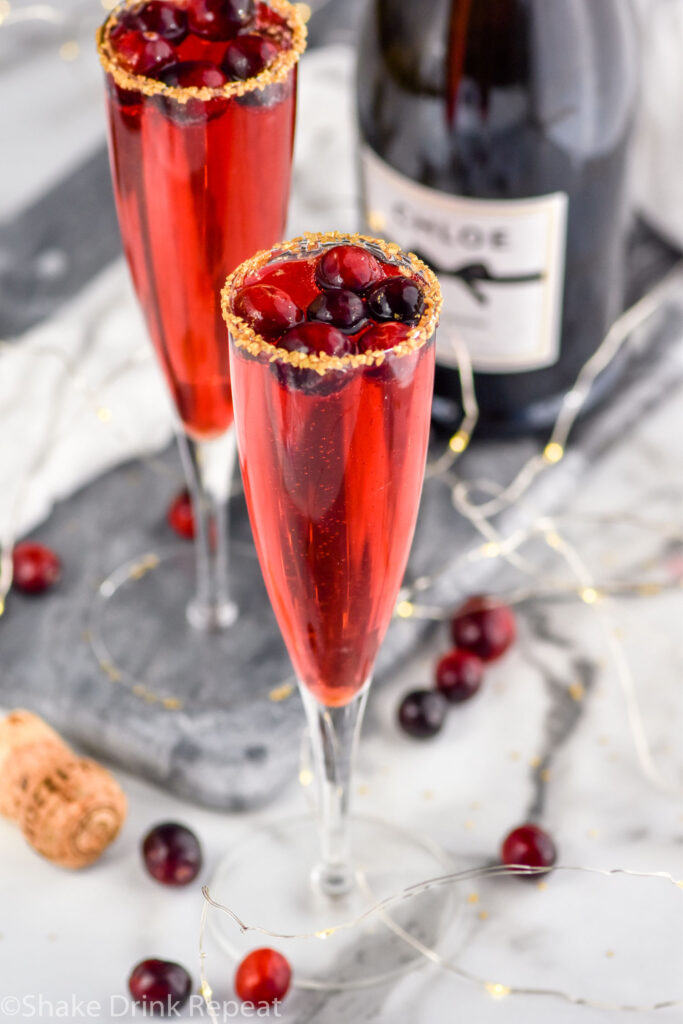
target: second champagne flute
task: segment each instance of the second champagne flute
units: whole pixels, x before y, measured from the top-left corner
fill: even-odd
[[[283,232],[288,204],[295,119],[297,63],[305,44],[305,28],[295,7],[284,0],[150,0],[123,4],[110,15],[98,35],[98,47],[106,78],[109,146],[116,205],[125,252],[145,320],[177,412],[180,448],[193,505],[196,542],[196,593],[187,606],[187,620],[201,633],[220,631],[232,625],[238,613],[228,588],[227,508],[234,457],[233,415],[228,362],[218,295],[224,276],[256,249],[272,244]],[[143,603],[139,597],[112,615],[118,637],[126,637],[119,659],[126,654],[141,616],[165,618],[179,644],[185,632],[179,622],[189,580],[171,574],[173,559],[155,569],[154,589]],[[135,562],[110,580],[103,596],[109,599],[140,567]],[[170,642],[159,633],[160,647]]]

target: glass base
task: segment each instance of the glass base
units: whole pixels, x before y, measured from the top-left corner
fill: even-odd
[[[436,889],[399,902],[359,923],[359,917],[381,900],[409,886],[454,870],[452,862],[444,852],[427,840],[397,826],[379,820],[357,817],[352,819],[352,841],[356,885],[349,895],[332,900],[317,891],[311,879],[319,847],[317,827],[312,817],[302,816],[262,827],[237,844],[219,866],[209,887],[212,899],[234,911],[244,924],[300,938],[273,938],[256,931],[241,932],[234,919],[214,907],[209,911],[209,928],[218,945],[236,961],[255,948],[271,945],[286,956],[293,968],[293,986],[308,989],[357,989],[384,982],[428,961],[406,940],[406,936],[433,949],[462,909],[450,887]],[[206,964],[210,981],[211,963]]]
[[[191,704],[232,709],[253,697],[254,660],[259,659],[259,684],[267,690],[281,685],[291,678],[291,668],[267,599],[253,546],[231,543],[231,588],[236,599],[221,609],[220,620],[211,621],[211,615],[191,601],[195,586],[195,552],[192,544],[152,550],[122,565],[101,583],[90,613],[88,637],[101,669],[111,679],[145,699],[179,707]]]

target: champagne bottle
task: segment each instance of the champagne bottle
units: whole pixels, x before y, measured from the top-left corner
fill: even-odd
[[[631,0],[380,0],[370,0],[361,36],[357,81],[363,193],[367,230],[415,251],[438,271],[446,299],[438,343],[434,420],[448,430],[456,428],[462,414],[456,342],[466,345],[473,366],[482,426],[490,433],[509,433],[548,427],[582,366],[600,344],[623,303],[627,172],[637,95],[637,40]]]

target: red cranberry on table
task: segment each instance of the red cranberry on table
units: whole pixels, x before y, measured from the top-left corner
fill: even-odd
[[[167,511],[167,520],[172,529],[180,536],[186,539],[193,539],[195,536],[195,525],[194,514],[190,495],[187,490],[182,490],[173,500]]]
[[[402,276],[389,278],[374,286],[368,295],[368,305],[371,313],[378,321],[396,321],[412,324],[417,323],[424,309],[424,294],[419,284],[409,278]]]
[[[304,314],[288,294],[279,288],[263,284],[254,284],[241,290],[235,299],[234,312],[244,320],[256,331],[264,337],[272,337],[295,326],[304,320]]]
[[[143,858],[147,869],[151,876],[163,884],[171,886],[185,886],[196,878],[202,866],[202,853],[200,844],[195,834],[188,828],[180,824],[170,822],[157,825],[147,834],[142,845]]]
[[[447,703],[444,697],[438,692],[431,690],[415,690],[406,695],[399,706],[398,717],[399,723],[404,732],[415,738],[422,739],[432,738],[441,731],[446,717]]]
[[[147,76],[158,73],[175,61],[175,51],[171,43],[155,32],[129,30],[116,35],[112,40],[115,49],[117,62],[127,71],[133,74]]]
[[[320,323],[304,323],[290,329],[276,342],[277,346],[291,352],[297,351],[307,354],[325,354],[331,356],[341,357],[347,355],[351,350],[351,345],[347,337],[334,327]]]
[[[484,672],[484,664],[481,658],[472,652],[458,647],[443,656],[438,663],[436,669],[436,687],[451,703],[460,703],[469,699],[477,693],[483,680]]]
[[[238,996],[243,1002],[264,1003],[271,1004],[284,998],[289,989],[291,981],[291,968],[286,958],[274,949],[262,948],[253,951],[247,955],[238,967],[235,976],[235,989]]]
[[[128,982],[130,994],[135,1002],[139,1003],[149,1011],[169,1015],[178,1010],[184,1005],[189,997],[192,986],[191,977],[185,968],[176,963],[157,959],[149,959],[141,962],[133,969]]]
[[[49,548],[39,543],[26,541],[18,544],[13,549],[13,584],[15,588],[29,594],[38,594],[47,590],[56,584],[61,576],[61,562],[57,555]]]
[[[516,639],[516,622],[514,614],[508,606],[494,599],[477,596],[467,601],[452,619],[452,637],[457,646],[474,652],[485,662],[496,660],[504,654]]]
[[[536,868],[551,868],[557,861],[557,851],[554,843],[550,835],[538,826],[531,822],[516,828],[508,834],[502,845],[501,854],[501,861],[507,865],[519,865]]]
[[[224,40],[232,38],[240,28],[244,27],[253,19],[255,12],[255,5],[254,0],[190,0],[187,8],[188,24],[190,31],[199,36],[212,40]]]
[[[310,303],[307,313],[309,320],[328,324],[343,330],[349,330],[358,325],[365,317],[365,305],[362,299],[355,293],[347,289],[336,289],[321,293]]]
[[[321,257],[316,267],[316,278],[319,285],[324,288],[344,288],[358,293],[382,279],[383,271],[380,262],[369,252],[360,246],[345,244],[328,249]]]
[[[227,46],[223,63],[223,70],[232,80],[246,80],[256,76],[268,66],[274,60],[278,53],[278,48],[274,43],[258,33],[240,35]]]

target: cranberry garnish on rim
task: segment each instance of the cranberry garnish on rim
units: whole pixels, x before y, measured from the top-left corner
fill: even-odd
[[[397,321],[409,324],[417,324],[424,309],[424,293],[419,284],[409,278],[402,276],[396,276],[383,281],[373,287],[368,296],[368,304],[373,317],[381,321]]]
[[[284,998],[289,989],[291,981],[291,968],[286,958],[278,952],[270,948],[262,948],[253,951],[246,956],[238,966],[235,976],[235,989],[238,996],[243,1002],[264,1003],[271,1004]]]
[[[273,337],[292,328],[304,320],[304,313],[286,293],[279,288],[263,284],[255,284],[242,289],[237,296],[234,305],[235,313],[247,322],[259,333],[265,337]]]
[[[441,731],[446,717],[447,705],[444,697],[438,692],[431,690],[415,690],[405,696],[399,706],[398,719],[402,730],[414,738],[425,739],[431,738]]]
[[[255,5],[254,0],[190,0],[187,8],[188,24],[191,31],[195,34],[211,40],[226,40],[232,38],[240,29],[244,27],[253,19],[255,12]]]
[[[301,352],[307,354],[324,354],[330,356],[343,357],[351,352],[351,344],[348,338],[336,328],[323,323],[303,323],[287,331],[277,342],[277,346],[291,352]]]
[[[447,654],[438,662],[436,670],[436,685],[439,691],[452,703],[461,703],[471,698],[480,688],[484,673],[484,664],[481,658],[473,652],[457,648]]]
[[[223,63],[223,68],[226,74],[233,80],[246,80],[256,76],[272,62],[279,52],[277,47],[272,41],[257,33],[239,35],[227,46]]]
[[[155,32],[132,30],[127,30],[111,38],[116,54],[117,61],[124,69],[132,74],[147,75],[159,72],[172,63],[176,56],[175,51],[171,43]]]
[[[49,589],[59,581],[61,574],[61,562],[57,555],[49,548],[41,544],[33,542],[22,542],[15,546],[13,552],[13,586],[26,593],[33,594],[39,594]]]
[[[324,288],[344,288],[356,292],[360,292],[383,278],[382,265],[371,253],[361,246],[346,244],[333,247],[321,256],[316,269],[316,277],[319,285]]]
[[[171,1015],[182,1007],[189,997],[192,986],[191,977],[185,968],[176,963],[157,959],[146,959],[135,966],[128,980],[129,990],[134,1001],[141,1004],[147,1012]]]
[[[389,322],[382,324],[374,325],[364,332],[357,342],[359,352],[364,354],[371,351],[389,351],[407,339],[410,333],[410,329],[407,325],[394,322]]]
[[[501,861],[507,865],[519,865],[535,868],[551,868],[557,861],[557,851],[551,836],[537,825],[530,822],[516,828],[508,834],[502,845],[501,854]]]
[[[512,610],[506,605],[491,598],[478,596],[469,599],[455,615],[452,621],[452,636],[456,645],[473,652],[486,662],[496,660],[506,652],[516,638],[516,622]]]
[[[182,490],[174,499],[168,509],[167,516],[167,520],[172,529],[180,536],[186,539],[194,539],[195,535],[195,522],[193,509],[190,495],[187,490]]]
[[[166,69],[160,77],[167,84],[178,87],[212,88],[219,88],[227,83],[227,78],[221,68],[209,61],[187,61],[177,63]]]
[[[350,330],[359,325],[365,316],[365,305],[362,299],[352,291],[345,289],[338,289],[321,293],[309,305],[307,313],[309,320],[328,324],[343,330]]]
[[[142,845],[143,859],[149,874],[162,884],[173,886],[185,886],[196,878],[202,866],[202,853],[200,844],[196,836],[190,829],[178,823],[168,822],[156,826],[146,836]]]
[[[168,0],[150,0],[138,9],[133,9],[133,25],[145,31],[158,33],[162,37],[175,44],[179,43],[186,37],[188,29],[186,12],[176,3],[168,2]]]

